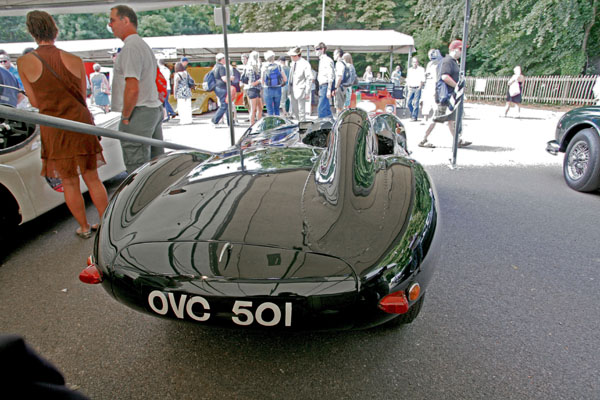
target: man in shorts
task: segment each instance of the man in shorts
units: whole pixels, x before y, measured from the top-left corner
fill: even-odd
[[[447,86],[450,92],[454,92],[458,85],[460,70],[458,63],[462,53],[462,40],[455,40],[450,43],[448,55],[441,61],[438,74]],[[426,131],[424,138],[419,144],[419,147],[434,148],[435,146],[428,142],[428,138],[435,127],[437,123],[443,123],[447,122],[450,133],[454,138],[455,131],[456,108],[450,113],[448,113],[448,106],[439,103],[433,121]],[[467,147],[473,143],[461,140],[458,141],[458,147]]]

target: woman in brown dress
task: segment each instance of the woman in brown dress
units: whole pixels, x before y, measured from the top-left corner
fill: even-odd
[[[27,13],[26,26],[38,45],[36,50],[19,58],[17,64],[30,103],[39,109],[40,113],[93,125],[93,120],[85,102],[86,84],[86,76],[83,62],[79,57],[58,49],[53,45],[59,32],[54,19],[47,13],[40,10]],[[79,175],[81,175],[88,188],[92,200],[101,218],[107,206],[108,200],[106,190],[97,173],[97,168],[105,164],[99,139],[95,136],[45,126],[41,126],[42,156],[42,176],[62,179],[65,201],[80,226],[75,233],[82,238],[89,238],[98,227],[87,222],[84,199],[81,193]]]

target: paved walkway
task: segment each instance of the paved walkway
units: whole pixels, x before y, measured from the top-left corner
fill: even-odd
[[[509,111],[509,118],[504,118],[504,107],[491,105],[467,103],[465,107],[465,116],[463,122],[463,139],[474,143],[467,148],[458,149],[457,158],[457,166],[527,165],[561,165],[563,156],[552,156],[545,152],[546,142],[553,139],[556,125],[563,112],[526,108],[522,108],[520,118],[516,117],[517,113],[514,107]],[[195,116],[191,125],[179,125],[177,118],[164,124],[164,136],[166,141],[178,143],[212,151],[224,150],[231,145],[229,128],[225,125],[213,129],[210,123],[210,114]],[[452,139],[446,125],[438,124],[428,140],[437,147],[433,149],[419,148],[418,144],[422,139],[428,124],[422,120],[415,122],[403,118],[407,133],[409,149],[415,159],[425,165],[449,165],[452,157]],[[248,113],[238,113],[238,119],[242,122],[235,129],[236,140],[249,128]]]

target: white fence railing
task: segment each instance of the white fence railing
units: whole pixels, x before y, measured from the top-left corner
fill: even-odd
[[[526,76],[522,86],[522,102],[574,105],[591,105],[596,103],[592,90],[598,75],[583,75],[579,76]],[[465,93],[468,100],[501,101],[506,101],[509,77],[467,77],[466,82]]]

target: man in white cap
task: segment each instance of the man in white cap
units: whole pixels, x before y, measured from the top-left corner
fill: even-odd
[[[267,64],[267,65],[263,75],[263,85],[265,88],[265,102],[267,110],[267,115],[280,115],[280,105],[281,101],[282,87],[287,81],[285,74],[280,65],[275,62],[275,55],[273,51],[269,50],[263,54]]]
[[[286,53],[291,57],[292,63],[290,71],[289,88],[289,94],[290,100],[292,117],[300,121],[305,120],[306,116],[306,105],[310,98],[313,78],[310,64],[307,60],[301,57],[301,49],[298,47],[294,47]]]
[[[227,99],[227,73],[225,65],[225,56],[222,52],[215,55],[216,63],[212,71],[216,80],[215,93],[219,100],[219,107],[211,121],[215,126],[219,123],[224,114],[226,115],[228,126],[230,122],[229,117]]]

